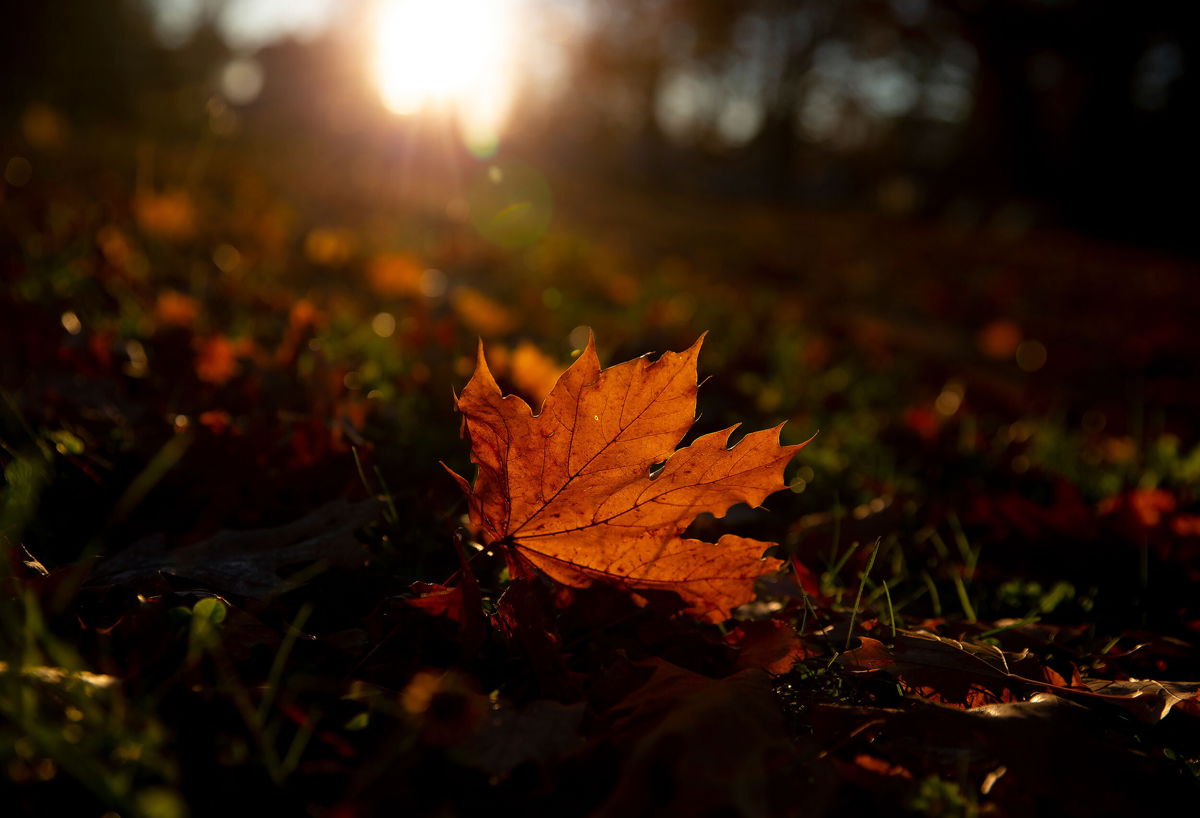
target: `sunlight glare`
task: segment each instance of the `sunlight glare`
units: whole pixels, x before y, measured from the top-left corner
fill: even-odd
[[[380,0],[375,32],[374,70],[383,102],[388,109],[401,116],[434,111],[450,112],[458,119],[468,146],[477,151],[491,151],[507,114],[512,94],[512,47],[515,16],[512,0]]]

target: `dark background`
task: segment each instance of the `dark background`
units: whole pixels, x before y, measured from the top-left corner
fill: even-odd
[[[809,2],[686,0],[624,2],[530,5],[527,16],[551,18],[565,8],[590,12],[576,32],[557,94],[521,101],[503,145],[575,175],[600,175],[628,187],[886,211],[971,225],[1006,224],[1065,227],[1106,238],[1192,253],[1198,248],[1189,204],[1196,188],[1196,27],[1188,24],[1188,4],[1175,2],[1100,3],[1065,0],[813,0]],[[72,120],[183,138],[201,117],[231,51],[213,25],[223,4],[210,2],[198,28],[171,49],[161,44],[145,4],[128,0],[13,4],[4,11],[5,46],[0,55],[0,107],[11,125],[32,102],[48,103]],[[267,78],[262,95],[239,113],[267,136],[287,140],[299,133],[324,149],[378,147],[404,128],[382,109],[362,71],[362,49],[345,23],[307,41],[269,43],[254,55]],[[703,102],[678,109],[690,82]],[[738,99],[752,107],[751,126],[737,120]],[[347,20],[363,12],[362,4],[347,3],[337,9]]]

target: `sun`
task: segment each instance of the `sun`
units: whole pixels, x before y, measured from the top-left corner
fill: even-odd
[[[469,144],[495,141],[506,117],[513,92],[513,39],[515,16],[513,0],[379,0],[374,31],[373,69],[384,106],[399,115],[439,112],[452,114],[460,124]]]

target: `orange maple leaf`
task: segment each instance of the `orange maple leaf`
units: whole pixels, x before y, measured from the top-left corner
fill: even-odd
[[[690,612],[716,622],[728,619],[732,608],[753,599],[755,579],[778,569],[780,560],[761,558],[769,543],[727,534],[715,544],[680,537],[696,516],[706,512],[720,518],[737,502],[757,508],[769,494],[784,488],[783,468],[804,444],[779,446],[779,426],[745,435],[733,448],[726,447],[734,427],[700,437],[684,449],[675,449],[694,422],[698,386],[696,362],[704,336],[683,353],[667,352],[653,362],[644,357],[601,370],[592,339],[577,360],[558,380],[536,416],[523,399],[502,395],[485,361],[481,342],[475,373],[456,402],[478,471],[473,486],[454,474],[469,499],[471,523],[487,544],[504,549],[510,563],[533,565],[558,582],[580,588],[599,580],[632,589],[672,590],[685,601]]]

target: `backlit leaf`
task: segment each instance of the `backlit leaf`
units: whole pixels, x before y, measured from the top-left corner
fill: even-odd
[[[480,350],[476,371],[457,402],[478,471],[473,486],[458,478],[469,497],[472,523],[486,543],[505,548],[510,561],[534,566],[561,583],[582,588],[599,579],[631,589],[664,590],[679,594],[691,612],[717,622],[729,617],[731,608],[752,599],[754,580],[777,569],[779,560],[761,558],[769,543],[728,534],[714,544],[680,536],[701,512],[720,517],[737,502],[757,508],[768,495],[784,488],[783,468],[804,444],[780,446],[779,427],[747,434],[731,449],[727,443],[736,426],[700,437],[686,449],[675,449],[695,420],[697,387],[696,362],[702,339],[682,353],[666,352],[654,362],[644,357],[602,371],[592,340],[574,364],[561,376],[537,414],[519,397],[502,395]]]

